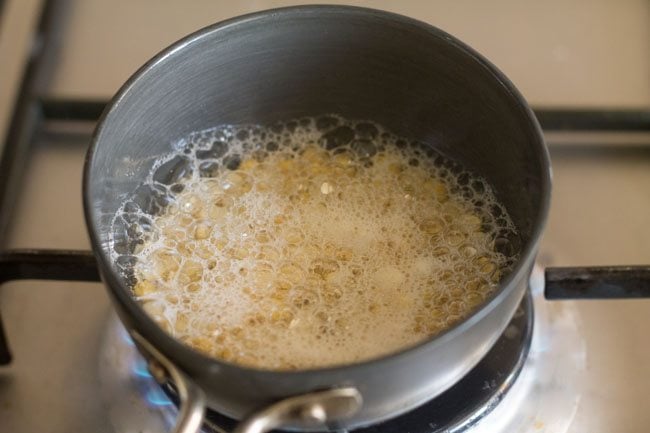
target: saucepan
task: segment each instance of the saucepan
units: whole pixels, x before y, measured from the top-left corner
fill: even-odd
[[[121,319],[142,352],[160,364],[159,377],[169,374],[180,394],[188,393],[184,407],[197,406],[197,396],[204,394],[207,407],[239,420],[259,411],[251,425],[265,423],[270,427],[309,430],[328,424],[348,429],[376,423],[422,404],[454,384],[486,354],[511,319],[524,294],[549,205],[550,189],[549,159],[539,127],[531,111],[515,88],[496,68],[470,48],[440,30],[405,17],[367,9],[325,6],[274,10],[236,18],[198,31],[160,53],[142,68],[118,92],[98,124],[86,162],[83,197],[88,228],[101,272]],[[192,132],[223,124],[261,124],[332,112],[348,118],[373,120],[397,134],[435,147],[437,151],[490,181],[518,229],[521,257],[513,272],[503,280],[500,289],[469,318],[427,342],[386,357],[352,365],[304,371],[269,371],[244,368],[202,355],[171,337],[152,321],[136,301],[113,253],[115,229],[111,222],[121,203],[142,184],[157,156],[168,153],[174,143]]]
[[[160,382],[170,383],[181,401],[175,432],[198,432],[206,407],[241,421],[238,432],[262,432],[277,428],[311,431],[318,429],[352,429],[381,422],[417,407],[448,389],[481,360],[505,329],[525,293],[549,207],[551,187],[550,159],[537,121],[522,95],[496,67],[468,46],[443,31],[410,18],[376,10],[341,6],[307,6],[271,10],[231,19],[200,30],[162,51],[133,75],[112,100],[99,121],[87,157],[82,187],[87,226],[99,270],[119,317]],[[445,331],[417,345],[379,359],[328,368],[294,371],[274,371],[246,368],[203,355],[171,337],[156,324],[133,298],[128,277],[116,259],[113,217],[123,201],[141,185],[157,157],[170,151],[174,143],[192,132],[224,124],[264,124],[333,112],[352,119],[370,119],[397,133],[427,145],[489,181],[517,228],[517,238],[509,240],[521,257],[509,275],[504,276],[498,289],[469,316]],[[127,261],[129,251],[120,251]]]

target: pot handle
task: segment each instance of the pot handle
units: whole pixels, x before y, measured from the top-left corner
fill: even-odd
[[[362,404],[361,394],[353,386],[313,392],[281,400],[253,414],[237,426],[232,433],[265,433],[288,424],[297,422],[316,427],[336,423],[357,413]],[[148,357],[148,368],[154,378],[161,384],[171,380],[177,388],[179,399],[179,414],[172,431],[174,433],[198,433],[203,422],[206,405],[204,392],[188,377],[143,337],[136,332],[132,332],[132,337],[135,343]]]
[[[544,294],[546,299],[551,300],[584,299],[617,299],[650,298],[650,266],[606,266],[604,267],[550,267],[545,269],[545,285]]]
[[[178,415],[174,426],[172,430],[173,433],[199,433],[201,427],[203,422],[206,405],[206,400],[204,392],[188,377],[143,337],[136,332],[132,332],[131,335],[135,343],[142,351],[148,355],[148,368],[152,375],[158,383],[163,384],[170,380],[175,386],[178,393],[179,401],[179,406]]]
[[[362,405],[362,397],[359,391],[353,387],[342,387],[313,392],[292,397],[281,400],[251,415],[237,426],[233,433],[265,433],[288,424],[297,422],[309,428],[315,428],[330,425],[334,425],[358,412]]]

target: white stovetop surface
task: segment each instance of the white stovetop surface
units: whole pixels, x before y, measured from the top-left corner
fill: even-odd
[[[590,107],[650,107],[650,3],[644,0],[608,1],[520,1],[478,2],[445,0],[434,2],[401,1],[349,2],[395,11],[427,21],[459,37],[487,56],[513,80],[530,102],[537,106]],[[0,305],[14,351],[15,364],[0,370],[0,431],[43,432],[111,432],[105,410],[93,396],[99,343],[110,308],[104,289],[98,284],[21,282],[0,287]],[[554,193],[550,219],[540,255],[543,264],[563,265],[646,264],[650,261],[650,153],[646,150],[594,150],[551,146],[554,169]],[[293,3],[282,1],[219,2],[211,0],[178,1],[144,0],[70,0],[60,54],[45,94],[63,98],[107,98],[144,61],[168,44],[199,27],[237,14]],[[577,406],[564,421],[537,419],[532,431],[543,433],[645,433],[650,431],[650,339],[650,300],[630,301],[546,303],[551,316],[567,310],[575,316],[576,332],[584,336],[585,356],[580,374],[583,382],[576,396]],[[10,247],[88,248],[79,195],[85,138],[75,143],[52,135],[40,139],[27,171],[23,195],[15,210],[16,217],[9,240]],[[29,44],[28,37],[40,0],[7,0],[0,25],[0,131],[3,135]]]

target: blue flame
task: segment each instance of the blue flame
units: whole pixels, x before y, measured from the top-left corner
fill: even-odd
[[[144,378],[151,378],[152,376],[147,367],[146,363],[143,359],[139,359],[134,362],[133,367],[133,371],[136,376]]]
[[[121,328],[120,332],[122,340],[130,346],[134,346],[134,343],[130,336],[126,331],[124,328]]]
[[[146,393],[146,398],[148,402],[152,405],[157,406],[168,406],[173,404],[171,400],[167,396],[161,389],[156,387],[149,389]]]

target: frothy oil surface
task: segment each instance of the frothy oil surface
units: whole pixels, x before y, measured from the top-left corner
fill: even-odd
[[[270,127],[220,127],[194,134],[178,146],[178,151],[158,161],[148,181],[167,198],[158,215],[147,218],[142,208],[132,203],[123,207],[147,220],[141,239],[133,248],[134,295],[163,328],[192,347],[220,359],[247,366],[274,370],[304,369],[352,363],[392,353],[435,335],[472,312],[495,288],[516,257],[498,251],[494,246],[515,229],[485,181],[460,170],[452,171],[421,147],[411,145],[370,122],[349,122],[335,116],[284,123]]]

